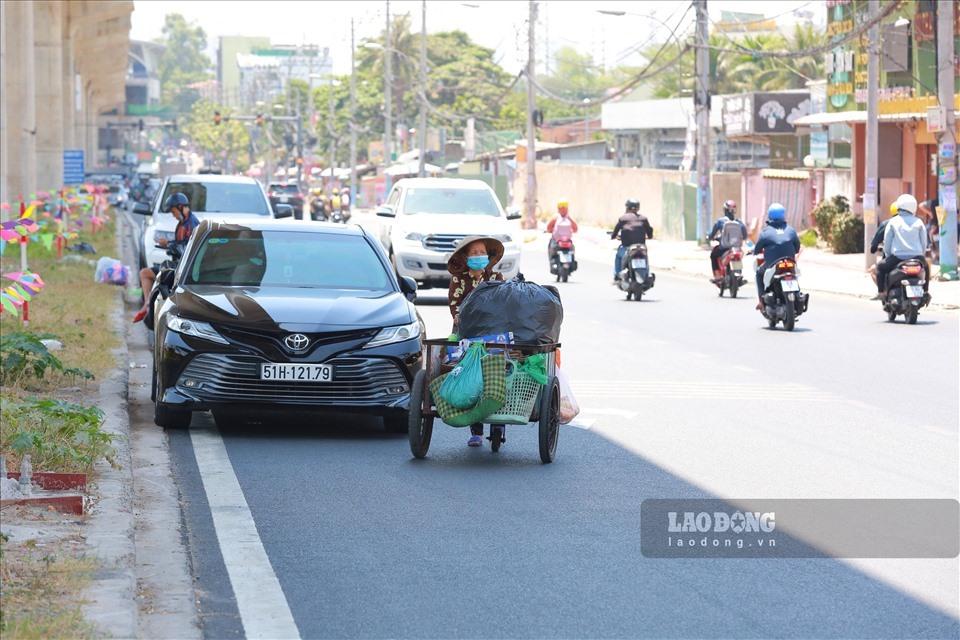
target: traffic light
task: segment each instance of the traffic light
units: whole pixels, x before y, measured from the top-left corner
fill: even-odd
[[[220,111],[215,111],[214,114],[214,124],[218,126],[221,124],[222,117]]]

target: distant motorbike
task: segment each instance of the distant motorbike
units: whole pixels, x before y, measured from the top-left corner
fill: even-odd
[[[327,221],[328,215],[324,201],[317,198],[311,200],[310,208],[311,214],[311,219],[315,221]]]
[[[920,259],[909,259],[902,262],[887,275],[886,298],[883,302],[883,307],[886,312],[890,322],[894,322],[898,315],[903,315],[908,324],[916,324],[918,317],[919,309],[928,305],[931,299],[930,294],[924,291],[925,277],[925,271]]]
[[[550,262],[550,273],[556,276],[557,281],[567,283],[570,274],[577,270],[578,266],[575,255],[575,248],[572,240],[568,239],[557,240],[557,245]]]
[[[795,326],[796,319],[808,309],[809,294],[801,293],[795,259],[782,258],[764,272],[764,287],[762,315],[767,319],[768,325],[772,330],[781,321],[786,331],[792,331]]]
[[[647,249],[646,244],[635,244],[629,246],[625,252],[619,275],[618,284],[619,288],[626,293],[626,300],[634,299],[640,301],[644,293],[655,285],[655,274],[650,272]]]
[[[736,298],[740,287],[746,284],[746,280],[742,277],[743,263],[743,250],[736,246],[725,251],[719,259],[720,277],[715,283],[719,288],[719,294],[722,298],[725,290],[730,292],[730,298]]]

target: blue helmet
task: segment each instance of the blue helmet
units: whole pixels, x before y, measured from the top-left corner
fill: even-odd
[[[786,213],[785,208],[781,203],[773,203],[768,208],[767,215],[769,221],[784,221]]]
[[[164,209],[167,211],[171,211],[174,206],[189,206],[189,200],[186,195],[181,192],[177,192],[170,195],[167,199],[164,205]]]

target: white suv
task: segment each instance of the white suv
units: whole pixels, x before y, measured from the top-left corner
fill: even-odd
[[[448,286],[450,278],[446,265],[448,258],[465,237],[476,235],[492,236],[503,242],[505,249],[504,257],[496,267],[507,280],[519,272],[520,246],[516,237],[519,230],[508,221],[521,218],[518,212],[505,213],[493,191],[486,183],[478,180],[445,178],[409,178],[398,181],[393,187],[386,201],[376,212],[382,219],[381,240],[399,275],[415,279],[421,288]]]

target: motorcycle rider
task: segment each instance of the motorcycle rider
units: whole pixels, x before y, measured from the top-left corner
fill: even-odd
[[[183,192],[177,192],[170,195],[164,205],[164,209],[170,212],[177,221],[173,241],[169,241],[164,238],[159,239],[157,243],[160,247],[169,248],[178,246],[182,249],[188,242],[193,232],[199,224],[198,218],[192,213],[188,197]],[[147,316],[150,295],[159,270],[155,267],[148,267],[141,270],[139,275],[144,301],[143,305],[133,318],[134,324],[141,321]]]
[[[924,256],[928,242],[927,231],[923,223],[917,216],[918,203],[915,197],[909,194],[901,194],[895,202],[899,215],[890,219],[884,231],[883,249],[885,257],[877,266],[877,280],[878,292],[883,300],[886,296],[886,279],[888,274],[902,262],[909,259],[918,259],[925,270],[924,291],[927,291],[929,278],[929,267]]]
[[[559,242],[563,240],[571,240],[573,234],[578,231],[578,225],[569,215],[569,205],[567,199],[560,199],[557,204],[558,215],[549,221],[546,228],[546,232],[552,234],[548,247],[548,260],[552,263]]]
[[[764,272],[783,258],[795,259],[797,254],[800,250],[801,245],[797,232],[786,222],[785,207],[779,203],[773,203],[768,207],[767,216],[768,220],[767,225],[761,232],[753,251],[756,256],[763,252],[763,262],[758,265],[755,274],[759,298],[757,310],[763,310],[764,278]]]
[[[625,212],[619,219],[611,235],[611,239],[621,239],[621,244],[617,250],[614,267],[614,281],[618,282],[620,278],[621,263],[628,247],[635,244],[645,244],[646,240],[653,237],[653,229],[646,217],[639,213],[639,202],[629,198],[625,203]]]
[[[870,244],[870,253],[876,255],[882,245],[885,229],[890,219],[898,214],[898,210],[895,200],[890,206],[890,218],[884,220],[879,224]],[[878,260],[868,268],[868,272],[876,285],[877,282],[877,269],[879,262],[883,257],[882,251]],[[880,300],[879,292],[873,299],[874,300]]]
[[[736,218],[736,203],[732,200],[726,200],[723,205],[724,216],[716,221],[707,240],[719,242],[711,251],[710,258],[714,277],[713,281],[718,282],[721,276],[719,265],[719,261],[724,252],[736,246],[740,246],[748,234],[744,223]],[[731,221],[738,223],[740,230],[740,241],[734,244],[731,238],[723,236],[724,226]]]

